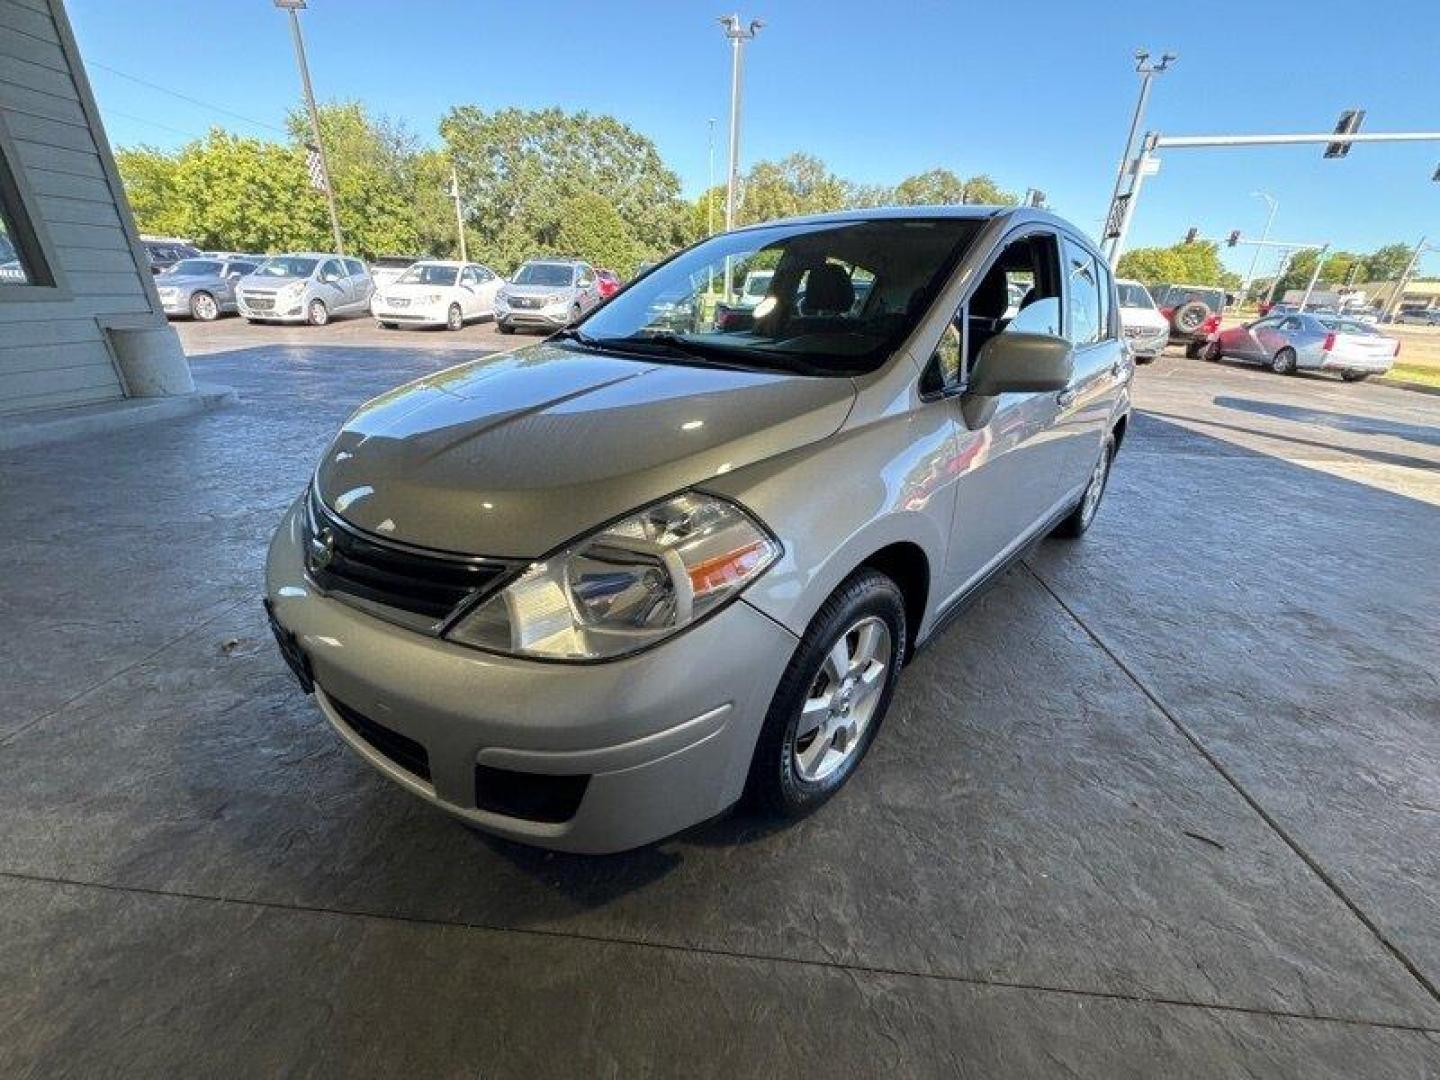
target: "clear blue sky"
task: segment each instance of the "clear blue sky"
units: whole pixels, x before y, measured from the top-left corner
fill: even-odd
[[[1277,0],[1251,6],[1047,0],[974,4],[951,0],[767,0],[740,14],[769,22],[747,53],[743,163],[804,150],[856,181],[890,183],[930,167],[990,173],[1005,186],[1046,190],[1051,206],[1091,232],[1098,230],[1137,88],[1130,55],[1137,47],[1180,52],[1178,64],[1157,81],[1147,126],[1172,134],[1327,130],[1344,107],[1367,108],[1366,131],[1440,129],[1440,31],[1435,0],[1395,0],[1370,8],[1336,0]],[[357,99],[435,141],[437,121],[450,105],[561,107],[611,113],[653,138],[692,196],[707,184],[707,118],[716,117],[716,174],[723,177],[730,53],[714,18],[723,6],[694,0],[596,0],[498,4],[477,0],[313,0],[303,16],[316,92],[323,99]],[[284,15],[267,0],[67,1],[113,143],[174,146],[216,123],[260,136],[277,133],[158,92],[101,68],[100,63],[277,127],[300,93]],[[1320,147],[1168,152],[1137,213],[1133,244],[1171,243],[1192,223],[1211,236],[1236,228],[1258,237],[1267,208],[1251,191],[1266,190],[1281,201],[1273,236],[1361,249],[1440,233],[1440,185],[1429,180],[1440,159],[1440,144],[1357,146],[1344,161],[1322,161]],[[1242,272],[1249,255],[1234,251],[1226,259]],[[1421,269],[1440,275],[1440,256],[1431,255]]]

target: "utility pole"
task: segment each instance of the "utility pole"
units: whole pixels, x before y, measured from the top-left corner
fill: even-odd
[[[1148,103],[1154,76],[1167,70],[1178,57],[1171,53],[1164,53],[1158,65],[1149,63],[1150,52],[1138,49],[1135,54],[1136,70],[1141,76],[1140,92],[1130,125],[1124,150],[1119,165],[1106,219],[1107,224],[1117,217],[1117,207],[1135,149],[1136,139],[1141,128]],[[1119,255],[1112,255],[1112,265]]]
[[[1302,314],[1307,307],[1328,253],[1329,244],[1327,243],[1319,250],[1315,267],[1299,306],[1299,310]]]
[[[1269,207],[1269,212],[1264,230],[1261,239],[1261,245],[1256,246],[1252,261],[1243,281],[1241,293],[1241,303],[1248,297],[1248,290],[1254,278],[1256,268],[1263,245],[1268,241],[1278,206],[1278,200],[1266,192],[1257,191],[1250,194],[1255,197],[1260,197],[1266,200]]]
[[[344,245],[325,147],[321,134],[318,111],[315,102],[298,15],[298,11],[306,7],[306,0],[273,0],[276,7],[287,11],[289,15],[293,42],[312,131],[312,139],[317,150],[332,229],[336,254],[345,255]]]
[[[1412,251],[1412,255],[1400,277],[1385,307],[1382,317],[1382,321],[1388,321],[1392,319],[1405,290],[1418,265],[1420,258],[1432,245],[1427,244],[1427,238],[1423,236]]]
[[[739,174],[741,104],[741,89],[744,45],[755,37],[764,24],[760,19],[751,20],[748,26],[743,25],[738,13],[720,17],[719,21],[732,48],[732,67],[729,145],[729,161],[727,173],[727,191],[725,225],[727,231],[735,228],[736,208]]]
[[[449,193],[453,201],[456,217],[460,259],[463,262],[468,262],[468,253],[461,198],[457,172],[452,164],[450,179],[450,189]]]

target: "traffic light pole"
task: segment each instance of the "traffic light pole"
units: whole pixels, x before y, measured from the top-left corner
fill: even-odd
[[[1182,149],[1317,144],[1348,146],[1354,143],[1411,142],[1440,142],[1440,131],[1369,133],[1346,131],[1338,132],[1261,135],[1163,136],[1156,132],[1147,133],[1136,162],[1134,183],[1125,199],[1125,205],[1110,252],[1111,266],[1118,264],[1141,191],[1144,172],[1159,168],[1155,152],[1164,149]]]

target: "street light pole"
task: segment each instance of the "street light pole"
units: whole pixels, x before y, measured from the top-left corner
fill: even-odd
[[[1278,201],[1268,193],[1258,191],[1250,193],[1255,197],[1260,197],[1266,200],[1269,206],[1269,212],[1261,240],[1261,245],[1256,247],[1250,266],[1246,274],[1242,287],[1241,293],[1242,303],[1248,295],[1248,290],[1254,278],[1256,268],[1262,248],[1269,238],[1271,230],[1278,206]]]
[[[733,229],[735,225],[739,162],[741,102],[741,82],[744,44],[753,39],[764,24],[760,19],[752,20],[747,26],[743,25],[738,13],[718,18],[732,47],[732,69],[729,144],[729,161],[727,173],[727,191],[725,225],[727,231]]]
[[[1154,76],[1168,69],[1169,65],[1178,58],[1175,54],[1165,53],[1158,64],[1149,64],[1149,51],[1140,50],[1135,53],[1136,70],[1141,76],[1140,92],[1131,121],[1124,150],[1119,165],[1106,219],[1107,223],[1112,220],[1117,202],[1124,186],[1126,174],[1135,150],[1136,138],[1142,127]]]
[[[714,142],[716,118],[710,118],[707,123],[708,129],[708,182],[706,192],[706,221],[707,235],[713,235],[714,231],[713,213],[714,173]]]
[[[1389,321],[1393,316],[1408,284],[1418,265],[1420,258],[1431,245],[1427,244],[1427,238],[1422,236],[1412,252],[1411,257],[1400,277],[1393,292],[1389,298],[1382,315],[1382,321]]]
[[[1134,174],[1128,193],[1124,198],[1123,205],[1109,252],[1109,258],[1112,269],[1117,268],[1134,214],[1134,209],[1146,178],[1151,171],[1153,161],[1158,168],[1158,159],[1154,158],[1155,132],[1146,134],[1141,143],[1139,155],[1135,160]]]
[[[1315,267],[1299,306],[1299,310],[1302,314],[1307,307],[1328,253],[1329,244],[1328,243],[1319,250]]]
[[[345,255],[343,240],[327,156],[320,128],[319,116],[314,97],[298,15],[298,11],[306,6],[306,0],[274,0],[275,6],[287,11],[289,16],[294,47],[312,132],[312,137],[319,156],[322,176],[334,240],[336,254]]]

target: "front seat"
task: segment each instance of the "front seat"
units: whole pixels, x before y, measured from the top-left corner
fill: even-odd
[[[847,314],[854,304],[855,290],[848,273],[840,267],[827,263],[810,269],[805,282],[804,311],[807,316],[837,316]]]
[[[1005,268],[998,264],[993,266],[977,287],[969,302],[969,361],[973,363],[984,343],[1001,332],[1005,324],[1005,314],[1009,306],[1009,292]]]

